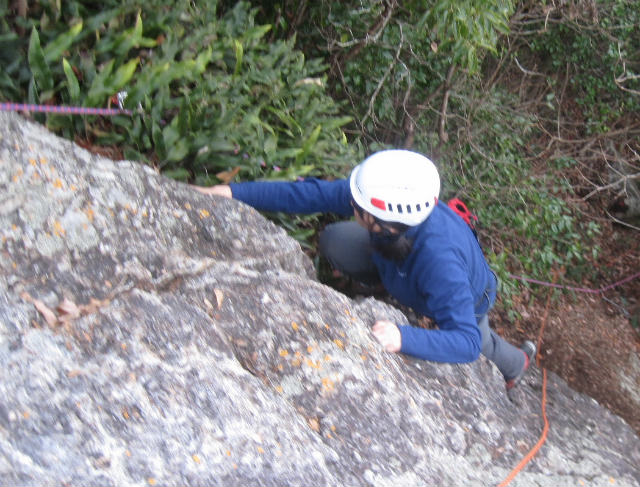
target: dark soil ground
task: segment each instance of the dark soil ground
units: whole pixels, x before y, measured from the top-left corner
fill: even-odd
[[[526,338],[540,340],[540,365],[564,378],[573,389],[591,396],[604,406],[627,421],[640,436],[640,406],[621,385],[621,375],[633,378],[629,384],[635,391],[636,396],[640,394],[640,370],[633,370],[632,356],[640,357],[640,278],[636,278],[602,294],[574,293],[556,293],[549,302],[548,315],[546,311],[547,299],[538,299],[532,306],[524,302],[515,306],[523,318],[515,323],[509,321],[498,305],[492,319],[493,327],[502,335],[518,343]],[[637,231],[611,226],[603,233],[601,243],[602,251],[598,260],[598,268],[604,280],[588,287],[602,288],[640,272],[640,235]],[[536,295],[541,296],[541,290],[536,288]]]

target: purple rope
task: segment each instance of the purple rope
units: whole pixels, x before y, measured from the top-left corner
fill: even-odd
[[[602,288],[597,289],[573,287],[574,286],[565,286],[524,277],[511,274],[509,274],[509,277],[523,281],[550,287],[592,294],[602,294],[607,291],[632,280],[640,277],[640,272],[635,274]]]
[[[66,106],[44,105],[13,103],[4,103],[0,103],[0,111],[24,111],[41,112],[67,114],[80,115],[96,115],[111,116],[123,114],[128,115],[132,115],[133,112],[129,110],[117,108],[98,108],[86,107]]]

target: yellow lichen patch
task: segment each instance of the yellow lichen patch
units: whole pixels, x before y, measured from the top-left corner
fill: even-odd
[[[200,211],[199,209],[200,218],[203,219],[211,215],[210,214],[206,209],[201,209]]]
[[[307,353],[312,353],[312,352],[314,349],[314,347],[310,345],[308,346],[307,347]]]
[[[45,157],[41,156],[40,155],[39,160],[40,164],[45,165],[43,164],[47,164],[47,159]]]
[[[328,362],[332,360],[331,356],[327,354],[324,356],[324,360]]]
[[[315,369],[319,369],[322,367],[319,361],[314,361],[308,358],[307,358],[305,362],[308,367]]]
[[[295,357],[297,358],[301,358],[302,357],[302,353],[300,351],[296,351],[295,353]]]
[[[201,460],[198,455],[194,454],[192,456],[193,461],[198,464],[202,463],[201,462]]]
[[[257,449],[258,453],[262,454],[264,453],[264,449],[262,447],[258,446]]]
[[[90,222],[94,222],[93,221],[95,215],[93,210],[91,207],[87,207],[84,211],[85,214]]]
[[[366,361],[367,359],[367,355],[365,354],[361,354],[360,356],[363,361]]]
[[[151,477],[147,479],[147,480],[149,484],[150,485],[154,485],[156,484],[156,480],[153,478]]]
[[[280,385],[279,385],[275,387],[275,390],[280,394],[284,393],[283,392],[283,387]]]
[[[22,168],[19,168],[14,175],[12,179],[14,181],[12,182],[17,182],[24,173],[24,172]]]
[[[56,178],[53,182],[53,186],[58,189],[62,189],[63,187],[63,182],[58,178]]]
[[[37,165],[37,161],[35,159],[31,158],[30,157],[29,162],[32,166],[36,166]]]
[[[227,450],[226,453],[227,456],[231,456],[231,451],[229,450]]]
[[[279,354],[281,357],[285,357],[288,356],[289,352],[285,349],[280,349]]]
[[[188,203],[184,203],[186,204],[184,205],[185,209],[190,210],[193,208],[191,207],[190,203],[186,202]]]
[[[322,383],[323,389],[327,391],[331,391],[334,390],[334,383],[330,378],[326,377],[322,379]]]
[[[56,236],[60,237],[64,236],[66,232],[59,221],[55,221],[53,225],[53,231]]]
[[[343,342],[339,339],[334,339],[334,342],[339,348],[344,349],[344,346]]]
[[[299,328],[298,324],[296,322],[292,322],[291,325],[294,331],[297,331]]]
[[[278,364],[277,368],[279,371],[283,371],[284,369],[284,368],[282,364]]]
[[[308,423],[310,427],[313,431],[318,432],[320,431],[320,424],[318,419],[314,417],[308,419]]]
[[[291,361],[291,366],[295,367],[299,367],[301,364],[301,359],[297,358]]]

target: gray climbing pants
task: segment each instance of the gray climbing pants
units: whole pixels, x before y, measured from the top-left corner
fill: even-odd
[[[361,283],[369,285],[374,285],[380,282],[376,266],[371,258],[372,251],[368,231],[353,221],[344,221],[328,225],[320,235],[319,242],[320,253],[327,259],[333,268]],[[525,355],[522,350],[509,343],[493,331],[489,325],[488,315],[486,314],[477,318],[482,338],[482,354],[496,365],[506,380],[514,378],[523,370],[525,362]]]

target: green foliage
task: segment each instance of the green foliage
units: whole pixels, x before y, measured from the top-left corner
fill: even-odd
[[[472,100],[454,98],[454,103],[467,105],[473,123],[466,140],[460,140],[451,156],[458,163],[444,166],[440,169],[445,183],[443,198],[458,194],[479,214],[481,241],[494,269],[500,277],[503,295],[507,300],[520,284],[509,277],[510,272],[551,281],[554,269],[565,267],[570,278],[579,280],[599,250],[591,244],[599,232],[598,225],[592,222],[582,225],[573,209],[566,204],[566,196],[571,193],[571,186],[562,173],[574,162],[562,159],[552,162],[543,173],[537,172],[525,156],[527,140],[535,135],[535,119],[510,110],[517,102],[497,90]]]
[[[640,1],[606,0],[598,3],[598,18],[590,19],[564,17],[561,22],[546,23],[540,34],[531,40],[528,47],[541,58],[546,69],[552,72],[567,73],[569,77],[569,95],[579,106],[585,116],[587,133],[605,133],[620,119],[628,113],[638,112],[640,108],[640,38],[637,31],[640,20]],[[557,91],[563,90],[563,86],[557,86]]]
[[[27,18],[4,18],[0,35],[0,66],[7,75],[0,78],[4,98],[21,102],[113,106],[117,93],[126,93],[125,107],[135,111],[134,117],[120,116],[110,119],[49,115],[44,121],[50,128],[70,138],[80,135],[96,145],[118,146],[125,157],[150,162],[170,176],[203,184],[225,181],[234,176],[243,179],[268,178],[293,179],[307,175],[338,175],[354,162],[356,150],[348,144],[341,128],[351,120],[325,92],[324,65],[318,60],[308,60],[294,48],[294,40],[266,42],[264,37],[272,27],[255,23],[255,12],[244,2],[237,3],[225,13],[219,12],[214,1],[199,6],[180,2],[106,0],[98,6],[85,2],[48,3],[35,1]],[[31,34],[20,36],[19,29]],[[6,55],[10,47],[14,56]]]
[[[461,2],[442,0],[397,2],[388,0],[306,1],[281,0],[277,2],[253,2],[279,21],[279,28],[287,32],[295,31],[299,44],[305,52],[317,53],[327,58],[332,66],[331,87],[336,96],[349,102],[353,111],[356,125],[351,127],[372,152],[382,144],[401,145],[404,138],[407,124],[422,125],[425,120],[420,118],[420,111],[429,109],[419,106],[446,82],[449,69],[453,67],[472,73],[477,71],[485,54],[496,50],[498,35],[507,30],[509,16],[513,9],[513,0],[468,0]],[[301,10],[305,15],[296,15]]]
[[[507,34],[509,17],[513,11],[513,2],[506,0],[470,0],[455,2],[448,0],[438,0],[425,10],[416,26],[418,32],[425,31],[430,33],[435,51],[440,51],[449,58],[453,64],[458,65],[472,73],[476,72],[479,68],[484,52],[497,52],[496,47],[499,34]],[[420,13],[419,5],[423,2],[412,2],[412,7]]]

